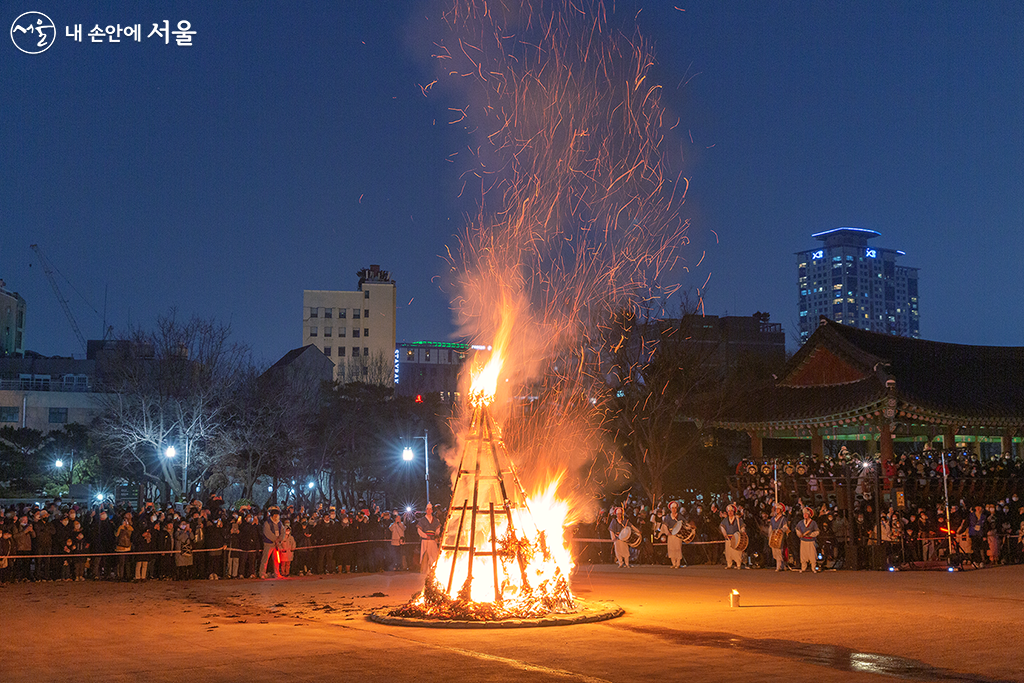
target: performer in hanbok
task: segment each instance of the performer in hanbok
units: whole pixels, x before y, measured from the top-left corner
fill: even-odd
[[[806,506],[803,510],[803,519],[796,524],[795,532],[800,541],[800,550],[801,572],[804,572],[809,565],[812,572],[817,572],[817,544],[816,540],[819,533],[818,525],[813,519],[813,510]]]
[[[682,538],[678,535],[686,523],[684,517],[680,514],[678,502],[672,501],[669,506],[670,510],[669,514],[663,517],[661,526],[663,534],[667,536],[667,553],[673,568],[680,568],[682,557]]]
[[[617,566],[628,568],[630,559],[629,553],[630,549],[626,539],[621,538],[624,529],[628,529],[630,525],[629,521],[625,519],[624,509],[621,506],[614,509],[615,517],[609,522],[609,530],[613,543],[616,559]]]
[[[785,505],[780,503],[776,503],[773,508],[773,514],[769,521],[768,530],[769,544],[774,558],[776,562],[776,571],[780,572],[786,569],[784,553],[785,549],[785,536],[790,531],[789,522],[785,512]]]
[[[745,532],[745,527],[741,518],[736,515],[736,508],[735,504],[729,504],[726,509],[727,514],[720,524],[720,532],[725,540],[725,549],[726,567],[740,569],[742,565],[743,554],[741,550],[737,550],[735,546],[739,544],[741,532]]]

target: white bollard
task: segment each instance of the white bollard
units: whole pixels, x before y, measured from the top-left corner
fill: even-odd
[[[740,595],[738,590],[733,589],[730,595],[730,608],[736,608],[740,607]]]

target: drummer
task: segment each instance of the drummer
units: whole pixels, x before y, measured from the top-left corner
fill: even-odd
[[[609,530],[611,538],[613,542],[617,566],[629,568],[629,561],[628,530],[630,526],[629,522],[625,518],[624,509],[621,507],[617,507],[613,509],[615,515],[611,520],[609,524]],[[621,538],[624,534],[626,538]]]
[[[736,513],[736,508],[735,504],[729,504],[726,509],[726,515],[720,525],[720,532],[725,540],[725,549],[726,567],[740,569],[742,566],[743,552],[734,547],[739,544],[741,533],[745,532],[744,522]]]
[[[776,571],[780,572],[786,569],[784,554],[785,544],[784,540],[786,535],[790,530],[789,523],[785,513],[785,505],[781,503],[776,503],[773,507],[773,513],[769,521],[768,535],[773,556],[776,562]]]
[[[680,507],[678,502],[672,501],[669,506],[670,512],[662,518],[661,529],[663,534],[667,536],[667,552],[673,568],[679,569],[682,559],[682,538],[679,534],[683,528],[685,521],[683,516],[679,511]]]

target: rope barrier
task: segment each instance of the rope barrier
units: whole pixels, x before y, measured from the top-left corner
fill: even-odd
[[[181,550],[151,550],[147,551],[125,551],[109,553],[80,552],[56,554],[34,554],[30,555],[14,554],[3,556],[9,559],[59,558],[72,558],[79,557],[85,559],[93,557],[114,557],[138,555],[156,555],[181,554]],[[391,543],[391,539],[366,539],[360,540],[313,546],[295,547],[292,552],[315,549],[370,543]],[[193,549],[190,553],[215,552],[227,550],[233,553],[262,553],[263,549],[247,550],[232,548],[225,545],[218,548]],[[402,544],[411,546],[420,544],[417,542]]]

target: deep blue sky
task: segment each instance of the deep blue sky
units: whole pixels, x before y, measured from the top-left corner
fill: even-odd
[[[445,339],[454,331],[440,279],[447,267],[441,257],[463,221],[457,176],[465,168],[447,158],[470,142],[461,128],[447,125],[450,91],[423,96],[419,85],[434,79],[427,37],[438,23],[438,5],[424,2],[263,2],[254,10],[246,3],[16,1],[0,5],[3,32],[25,10],[45,11],[59,27],[56,43],[43,55],[24,55],[4,36],[0,45],[0,277],[28,300],[27,347],[47,355],[81,352],[29,245],[37,242],[68,280],[60,283],[87,338],[101,335],[101,320],[71,286],[102,312],[105,286],[110,325],[148,324],[168,309],[222,318],[268,363],[300,344],[302,289],[354,289],[357,269],[374,262],[391,270],[398,284],[399,340]],[[813,245],[812,232],[850,224],[880,231],[877,245],[907,251],[903,263],[921,268],[921,332],[926,338],[970,344],[1024,345],[1024,4],[1017,2],[645,2],[630,0],[618,7],[642,8],[637,21],[655,44],[669,104],[679,118],[690,188],[684,213],[691,221],[686,288],[707,285],[707,313],[741,315],[767,310],[796,337],[795,252]],[[195,45],[187,48],[150,40],[95,44],[65,37],[64,25],[142,24],[144,36],[163,19],[191,21]]]

